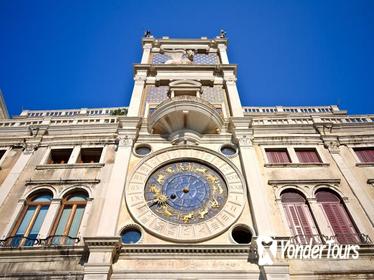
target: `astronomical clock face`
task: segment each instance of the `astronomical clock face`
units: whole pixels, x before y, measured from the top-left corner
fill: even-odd
[[[185,149],[178,147],[178,149],[173,149],[158,153],[140,162],[133,172],[125,190],[126,205],[135,222],[139,223],[147,231],[164,239],[179,242],[199,242],[213,237],[227,230],[239,217],[244,207],[245,201],[245,193],[242,180],[237,170],[224,158],[198,148],[194,149],[190,147]]]
[[[221,176],[214,170],[206,165],[190,161],[181,161],[176,163],[172,163],[162,167],[155,171],[149,178],[145,186],[145,199],[150,209],[157,215],[163,219],[173,223],[194,224],[205,221],[213,217],[221,211],[226,202],[228,190],[225,183]]]

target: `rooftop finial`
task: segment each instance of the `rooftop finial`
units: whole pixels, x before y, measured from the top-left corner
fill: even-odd
[[[144,32],[144,37],[146,38],[150,38],[152,36],[151,31],[147,30]]]
[[[220,31],[219,38],[226,38],[226,34],[227,34],[222,28]]]

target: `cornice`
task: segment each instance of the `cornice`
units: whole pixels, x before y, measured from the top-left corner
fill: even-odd
[[[198,72],[203,70],[208,71],[214,71],[223,75],[223,71],[233,71],[235,76],[237,75],[237,64],[135,64],[134,67],[134,76],[137,71],[141,70],[146,71],[150,74],[154,74],[158,71],[163,71],[170,70],[175,71],[184,70],[189,71],[193,70]]]
[[[72,164],[49,164],[37,165],[36,168],[37,170],[54,169],[69,169],[88,168],[100,168],[104,166],[106,164],[102,163],[76,163]]]
[[[270,185],[274,185],[299,184],[340,184],[341,180],[339,179],[295,179],[289,180],[285,179],[287,180],[268,180],[268,184]]]
[[[144,254],[161,255],[175,255],[180,255],[185,257],[187,255],[211,255],[234,256],[248,256],[250,252],[250,245],[241,245],[237,244],[229,245],[196,245],[192,246],[184,245],[179,245],[175,244],[171,245],[148,245],[139,244],[135,245],[122,245],[121,252],[123,254],[146,255]]]
[[[73,257],[81,257],[85,252],[85,246],[56,246],[50,247],[36,246],[31,247],[27,247],[11,248],[8,247],[0,248],[0,260],[3,259],[9,261],[9,258],[14,258],[18,257],[24,259],[33,259],[34,261],[37,259],[46,261],[52,258],[60,259],[66,257],[66,258]]]
[[[153,47],[160,47],[160,46],[165,44],[182,45],[190,44],[197,45],[207,45],[210,47],[215,47],[219,44],[222,44],[227,45],[229,41],[225,38],[211,38],[213,39],[205,38],[199,38],[195,39],[185,38],[184,39],[162,38],[146,37],[142,39],[142,45],[148,44],[152,44]]]
[[[98,179],[65,179],[53,180],[45,179],[47,180],[39,179],[30,179],[26,181],[26,185],[57,185],[76,184],[96,184],[100,183],[100,180]]]

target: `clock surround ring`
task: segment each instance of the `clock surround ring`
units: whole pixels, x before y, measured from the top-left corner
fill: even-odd
[[[238,219],[243,210],[245,202],[245,185],[242,176],[234,164],[216,152],[199,147],[186,146],[185,148],[178,147],[178,149],[171,148],[158,151],[143,159],[135,168],[125,188],[125,196],[126,204],[131,215],[146,231],[163,239],[176,242],[198,242],[213,238],[225,231]],[[145,189],[145,184],[153,173],[163,166],[172,163],[184,161],[195,162],[208,166],[217,172],[223,179],[227,187],[227,195],[225,203],[218,213],[208,219],[201,222],[191,224],[187,222],[171,222],[161,217],[152,211],[147,203],[144,193]]]

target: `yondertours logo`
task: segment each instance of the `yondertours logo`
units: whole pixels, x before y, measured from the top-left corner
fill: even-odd
[[[258,260],[258,264],[261,265],[272,265],[275,258],[276,258],[277,246],[277,241],[274,239],[268,236],[259,236],[256,241],[257,243],[257,250],[259,259]]]
[[[330,259],[358,259],[360,246],[359,245],[345,244],[338,244],[331,238],[326,241],[325,244],[316,244],[311,237],[309,244],[299,244],[295,242],[296,238],[292,238],[288,240],[275,240],[274,238],[267,236],[260,236],[256,239],[258,258],[258,265],[272,265],[278,254],[283,259],[287,258],[290,259],[320,259],[325,258]]]

